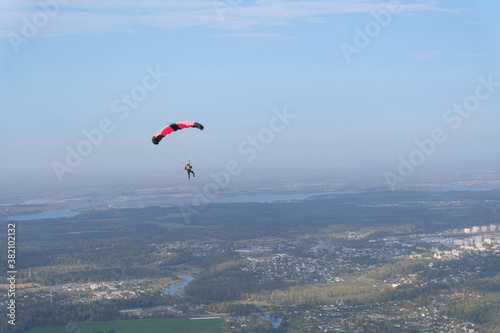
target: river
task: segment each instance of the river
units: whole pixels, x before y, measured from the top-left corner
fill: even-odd
[[[8,217],[7,220],[16,221],[22,221],[55,218],[68,218],[73,217],[79,214],[78,209],[83,209],[92,207],[105,206],[113,207],[140,206],[167,205],[178,205],[193,204],[193,198],[169,198],[167,199],[141,200],[115,201],[89,202],[83,202],[70,204],[67,208],[53,209],[32,214],[17,215]],[[253,195],[231,196],[210,198],[210,203],[236,203],[253,202],[264,203],[278,201],[303,200],[316,195],[325,195],[335,193],[359,193],[357,192],[342,192],[337,192],[296,193],[292,194],[271,194]]]
[[[79,214],[78,209],[102,206],[116,207],[137,206],[172,205],[180,205],[191,204],[195,201],[199,201],[191,197],[189,198],[168,198],[148,200],[109,201],[95,202],[83,202],[71,204],[66,208],[48,210],[33,214],[16,215],[8,217],[7,220],[15,221],[32,220],[54,218],[68,218],[73,217]],[[216,197],[208,199],[210,203],[241,203],[250,202],[265,203],[281,201],[303,200],[314,196],[318,196],[332,194],[353,194],[362,193],[365,191],[324,191],[326,192],[303,193],[279,194],[261,194],[249,195],[227,196]],[[487,191],[499,188],[495,186],[457,186],[433,189],[433,191],[443,192],[452,191]]]
[[[166,295],[175,295],[178,291],[186,286],[190,281],[194,280],[194,277],[186,275],[177,275],[177,277],[178,277],[185,280],[185,281],[172,285],[168,286],[164,293]]]
[[[282,321],[282,318],[273,315],[269,315],[265,314],[267,315],[261,315],[260,318],[264,320],[268,321],[272,324],[273,328],[278,328],[280,325]]]

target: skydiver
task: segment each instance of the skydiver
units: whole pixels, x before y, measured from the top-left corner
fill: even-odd
[[[186,164],[185,165],[185,170],[187,171],[188,175],[188,180],[190,180],[190,173],[192,173],[194,178],[195,176],[195,174],[193,170],[192,171],[192,166],[190,165],[190,161]]]

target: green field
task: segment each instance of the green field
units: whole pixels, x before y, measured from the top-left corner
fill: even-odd
[[[174,319],[131,320],[110,321],[96,322],[78,322],[70,323],[65,326],[47,326],[31,328],[27,333],[65,333],[69,332],[80,333],[90,333],[100,331],[106,332],[107,330],[114,329],[116,333],[135,333],[139,332],[152,333],[218,333],[222,332],[221,324],[225,321],[221,318],[205,319],[174,318]]]

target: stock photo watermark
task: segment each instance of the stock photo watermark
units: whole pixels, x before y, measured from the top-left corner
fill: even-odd
[[[414,173],[416,169],[420,166],[437,151],[439,145],[447,141],[449,137],[446,130],[438,126],[431,131],[429,137],[419,140],[414,141],[416,148],[411,151],[407,156],[399,155],[398,159],[399,163],[396,173],[388,171],[384,173],[385,178],[388,185],[391,190],[395,190],[398,184],[403,182]],[[459,103],[454,103],[452,107],[446,109],[442,116],[443,121],[454,131],[458,130],[462,126],[464,119],[467,119],[478,110],[481,104],[492,96],[500,85],[500,81],[494,81],[493,76],[489,75],[486,79],[482,75],[476,79],[480,82],[475,88],[473,93],[467,96]]]
[[[190,216],[197,214],[203,209],[219,194],[220,190],[227,188],[230,183],[232,178],[240,174],[243,170],[244,164],[253,162],[257,157],[259,152],[264,150],[270,144],[275,140],[276,135],[282,132],[289,126],[296,115],[288,112],[286,108],[281,109],[283,110],[273,109],[273,115],[266,126],[260,129],[256,135],[249,135],[246,139],[239,143],[236,149],[239,156],[243,158],[243,162],[237,159],[229,160],[224,169],[217,172],[209,172],[211,181],[205,185],[201,190],[196,188],[192,188],[194,196],[191,205],[187,206],[179,206],[182,216],[187,224],[190,224]]]
[[[82,132],[83,138],[74,146],[66,145],[66,157],[63,162],[55,161],[51,163],[52,170],[61,183],[63,180],[63,176],[67,173],[72,173],[74,169],[81,165],[85,157],[91,155],[95,148],[102,144],[106,135],[110,134],[116,129],[117,121],[105,116],[98,123],[96,127],[89,129],[84,129]],[[143,77],[141,84],[132,87],[128,93],[123,94],[111,102],[110,111],[117,116],[119,120],[123,121],[129,116],[132,110],[138,108],[141,102],[145,100],[150,92],[159,87],[159,86],[169,74],[162,71],[157,64],[154,69],[149,66],[145,68],[146,73]]]
[[[17,277],[16,262],[16,223],[8,223],[7,228],[7,246],[8,244],[7,253],[7,265],[8,269],[6,273],[7,275],[8,287],[9,287],[7,295],[6,307],[8,320],[9,325],[15,326],[16,318],[16,281]]]
[[[60,13],[62,8],[70,2],[70,0],[47,0],[38,2],[37,7],[39,8],[32,15],[24,16],[22,18],[22,25],[19,33],[15,33],[11,32],[7,34],[11,46],[15,53],[20,53],[20,46],[28,44],[30,40],[39,35],[40,31],[48,25],[50,21],[56,17]]]
[[[372,41],[380,35],[382,31],[391,24],[393,15],[397,13],[400,9],[400,5],[399,1],[389,3],[386,9],[371,13],[371,14],[374,19],[366,23],[363,28],[356,26],[354,29],[354,35],[352,43],[343,42],[338,45],[347,63],[350,64],[354,55],[359,55],[363,50],[369,46]]]
[[[227,0],[223,1],[215,1],[212,3],[215,10],[219,19],[220,20],[224,20],[226,14],[231,12],[233,11],[243,3],[243,0]]]

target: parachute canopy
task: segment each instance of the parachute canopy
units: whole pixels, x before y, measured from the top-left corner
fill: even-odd
[[[153,144],[157,145],[165,136],[171,133],[181,129],[193,127],[191,128],[197,128],[203,131],[204,127],[204,126],[196,122],[192,121],[182,121],[177,123],[173,123],[165,127],[160,130],[153,136],[152,140]]]

